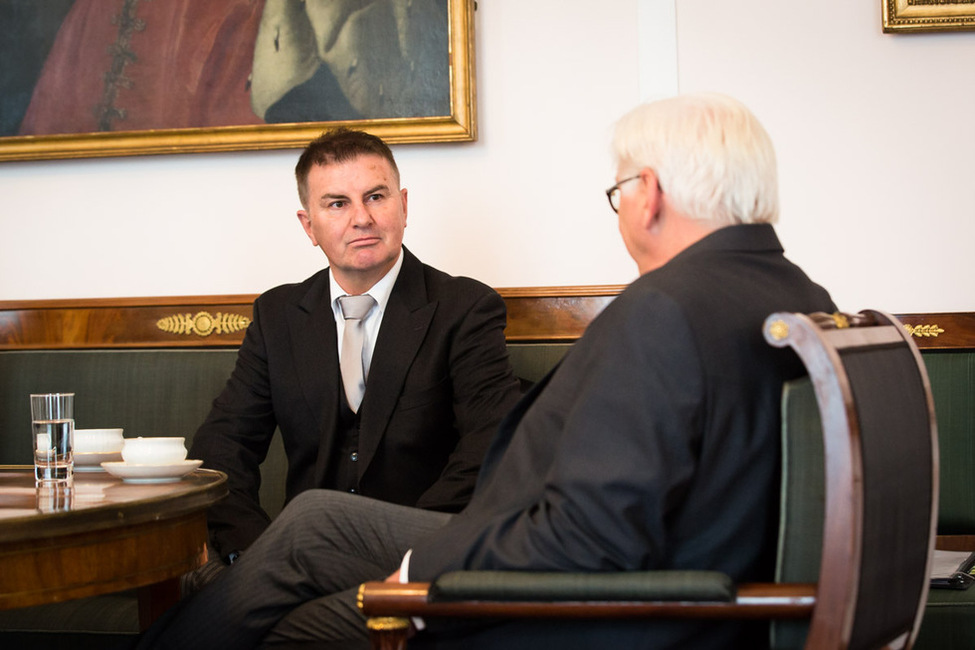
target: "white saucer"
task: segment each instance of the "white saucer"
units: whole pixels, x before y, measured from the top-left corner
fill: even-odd
[[[74,460],[74,471],[79,472],[100,472],[105,470],[101,466],[101,462],[121,461],[121,451],[113,452],[76,452],[73,454]]]
[[[102,462],[102,467],[110,474],[131,483],[162,483],[178,481],[184,475],[202,465],[202,460],[185,460],[177,463],[167,464],[131,464],[123,461],[115,462]]]

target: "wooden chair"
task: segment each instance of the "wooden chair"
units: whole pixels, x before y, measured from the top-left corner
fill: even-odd
[[[763,327],[767,341],[775,347],[792,346],[808,370],[817,408],[810,409],[821,423],[823,457],[818,489],[825,492],[813,529],[823,531],[817,579],[810,583],[733,584],[729,577],[709,572],[635,572],[600,574],[471,571],[446,574],[433,583],[365,583],[360,589],[359,606],[368,619],[375,649],[402,649],[409,632],[409,617],[516,618],[586,619],[653,618],[683,618],[806,619],[805,648],[909,648],[916,636],[928,590],[930,564],[934,546],[938,491],[938,446],[932,398],[926,372],[917,349],[902,326],[888,314],[866,310],[855,315],[774,313]],[[791,548],[781,546],[779,554],[792,558]],[[782,519],[795,519],[795,511]]]

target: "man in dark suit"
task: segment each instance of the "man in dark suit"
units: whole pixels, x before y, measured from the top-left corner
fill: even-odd
[[[619,121],[614,141],[618,181],[607,192],[624,241],[641,274],[591,325],[555,371],[537,385],[503,421],[481,470],[473,500],[458,516],[424,512],[327,491],[309,491],[298,497],[253,547],[253,553],[155,630],[163,647],[250,647],[259,644],[321,642],[323,647],[366,647],[363,619],[354,610],[354,586],[400,566],[388,580],[430,580],[450,570],[618,571],[668,569],[712,569],[738,580],[770,580],[776,523],[781,388],[784,381],[802,374],[801,364],[790,350],[769,347],[762,338],[762,322],[774,310],[814,311],[835,309],[828,293],[785,258],[771,223],[777,219],[778,205],[774,150],[764,129],[743,105],[721,95],[690,95],[641,106]],[[447,626],[432,624],[413,639],[420,647],[497,648],[758,648],[768,643],[761,626],[726,623],[511,621]]]
[[[287,499],[309,488],[326,488],[361,494],[394,503],[447,512],[458,512],[471,497],[478,468],[498,422],[520,396],[508,359],[503,332],[506,322],[505,304],[495,291],[473,279],[450,276],[422,263],[402,246],[408,203],[392,153],[379,138],[359,131],[335,130],[311,142],[295,169],[302,207],[297,215],[312,243],[323,250],[331,266],[301,283],[277,287],[259,297],[232,376],[193,440],[190,457],[204,459],[204,466],[228,473],[230,496],[209,512],[212,544],[220,557],[234,559],[255,540],[271,521],[258,502],[259,470],[276,427],[280,430],[288,459]],[[347,326],[340,303],[343,295],[370,295],[374,300],[362,322],[364,341],[360,360],[339,353]],[[352,401],[344,388],[339,366],[361,365],[365,394]]]

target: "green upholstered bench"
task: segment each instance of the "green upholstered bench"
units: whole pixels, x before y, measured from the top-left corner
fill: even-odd
[[[30,391],[72,390],[78,393],[76,418],[78,427],[122,426],[128,436],[169,434],[191,437],[229,375],[255,295],[0,302],[0,464],[29,464],[31,460],[27,424],[29,416],[26,396]],[[899,318],[912,329],[928,363],[942,435],[942,519],[939,533],[971,536],[955,539],[954,544],[975,544],[975,482],[969,480],[975,463],[975,390],[975,314],[905,314]],[[556,363],[621,287],[559,287],[499,289],[509,309],[506,335],[516,375],[528,381],[537,381]],[[135,599],[131,594],[119,594],[65,603],[0,612],[0,647],[26,647],[29,642],[72,647],[109,647],[139,630]],[[933,594],[930,623],[926,617],[918,647],[945,647],[927,639],[956,638],[975,639],[975,619],[969,611],[975,602],[975,592]],[[262,468],[261,502],[271,515],[282,506],[286,460],[277,437]]]
[[[254,296],[0,302],[0,464],[31,464],[28,393],[66,391],[76,392],[76,424],[77,428],[123,427],[126,437],[170,435],[187,437],[187,445],[232,371],[238,348],[250,316]],[[619,287],[502,289],[510,313],[506,333],[514,372],[527,383],[536,382],[556,364],[594,316],[618,293]],[[0,647],[110,648],[125,643],[140,630],[135,591],[0,612]],[[261,503],[272,517],[283,507],[286,457],[277,435],[262,468]]]
[[[923,356],[929,373],[938,421],[940,456],[939,549],[975,551],[975,350],[946,348],[924,350]],[[918,638],[914,647],[919,650],[975,649],[975,587],[964,591],[931,589]]]
[[[29,432],[30,412],[26,397],[31,392],[75,392],[76,428],[122,427],[127,438],[143,436],[185,436],[189,447],[193,434],[209,411],[212,401],[224,386],[234,366],[237,352],[233,349],[92,349],[86,350],[0,350],[0,464],[32,464]],[[283,502],[283,485],[280,480],[287,468],[278,436],[263,467],[262,504],[276,513]]]

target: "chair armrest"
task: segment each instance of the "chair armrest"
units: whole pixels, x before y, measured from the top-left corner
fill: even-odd
[[[504,571],[461,571],[444,574],[430,586],[428,601],[433,602],[452,602],[468,600],[511,601],[704,601],[731,602],[735,597],[736,590],[733,580],[724,573],[708,571],[637,571],[598,573],[532,572]]]
[[[521,618],[541,616],[551,618],[579,617],[592,618],[669,617],[695,617],[737,619],[778,618],[809,618],[816,602],[816,584],[786,584],[752,583],[739,585],[732,601],[696,601],[628,600],[606,601],[585,600],[563,601],[499,601],[477,600],[432,602],[429,598],[430,583],[402,583],[368,582],[360,586],[357,605],[366,617],[431,617],[444,616]]]

